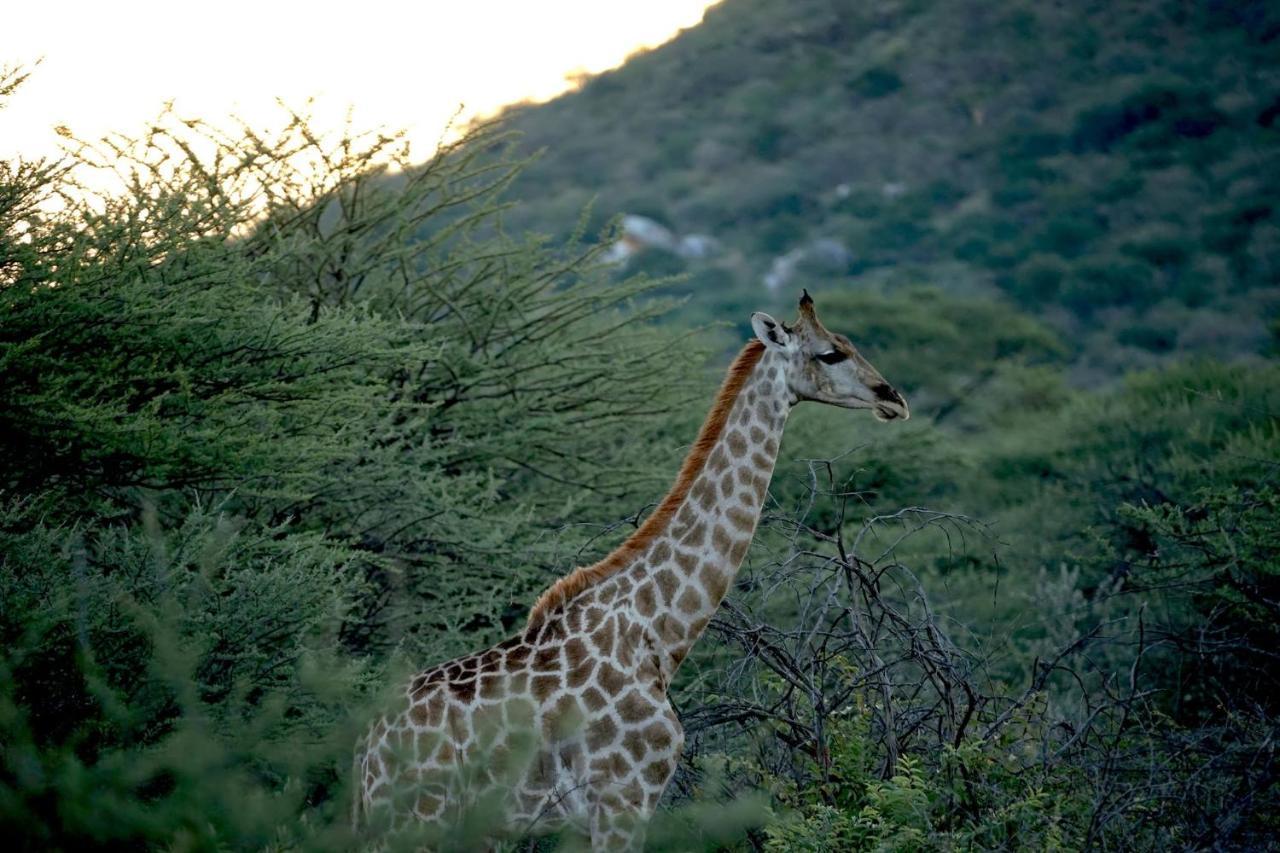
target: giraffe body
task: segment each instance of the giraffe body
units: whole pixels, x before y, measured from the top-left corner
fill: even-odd
[[[763,505],[789,411],[796,401],[840,391],[830,383],[797,381],[798,369],[821,381],[824,373],[797,358],[800,333],[756,314],[761,341],[749,343],[739,355],[670,493],[640,529],[611,555],[562,579],[539,600],[524,632],[489,649],[442,664],[416,675],[406,687],[404,708],[375,722],[356,755],[358,813],[387,808],[394,826],[416,820],[448,825],[469,809],[491,809],[493,835],[572,829],[591,836],[593,849],[634,849],[642,842],[644,825],[677,767],[684,735],[667,693],[673,675],[718,608],[748,550]],[[846,342],[821,328],[808,301],[809,333],[822,347],[840,340],[862,374],[859,386],[884,418],[906,416],[905,403]]]

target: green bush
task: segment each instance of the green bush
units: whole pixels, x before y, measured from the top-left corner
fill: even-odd
[[[1189,105],[1204,100],[1201,94],[1176,84],[1149,84],[1117,103],[1100,106],[1082,112],[1077,118],[1070,145],[1076,150],[1108,150],[1129,136],[1160,122],[1173,122],[1176,128],[1183,121],[1189,122],[1195,119],[1179,116]],[[1202,125],[1197,123],[1194,128],[1189,128],[1185,135],[1194,135]],[[1214,125],[1210,123],[1208,133]]]
[[[1100,217],[1091,211],[1064,211],[1053,216],[1046,222],[1040,232],[1032,241],[1032,245],[1039,250],[1069,258],[1075,258],[1087,253],[1091,245],[1104,233],[1105,223]]]
[[[853,716],[832,732],[831,766],[826,784],[803,789],[782,783],[779,797],[788,810],[765,830],[768,851],[880,850],[895,851],[1028,848],[1043,850],[1071,850],[1081,833],[1080,819],[1089,804],[1067,786],[1046,790],[1044,779],[1020,766],[1011,742],[983,742],[977,739],[946,748],[933,767],[916,757],[902,756],[890,778],[877,777],[866,753],[867,719]]]
[[[848,88],[855,94],[866,99],[876,99],[885,97],[901,89],[904,85],[902,79],[893,69],[882,66],[877,66],[868,69],[850,82]]]
[[[346,789],[342,768],[352,719],[367,703],[371,671],[339,655],[341,626],[362,582],[349,554],[317,534],[296,533],[285,527],[261,530],[221,511],[196,510],[174,531],[160,531],[152,514],[136,526],[101,529],[49,527],[29,507],[10,505],[0,523],[3,654],[0,658],[0,735],[7,745],[0,766],[0,821],[23,848],[183,843],[200,848],[227,842],[255,846],[306,839],[319,846],[341,846],[342,825],[329,802],[310,825],[295,822],[315,798],[326,802]]]
[[[1022,263],[1015,271],[1012,277],[1010,290],[1015,297],[1026,304],[1041,304],[1055,300],[1069,272],[1069,265],[1058,256],[1049,254],[1035,254]]]
[[[614,281],[593,257],[507,239],[495,225],[499,193],[516,167],[497,153],[498,137],[484,128],[425,164],[408,164],[393,178],[374,162],[399,150],[397,140],[381,135],[325,141],[300,120],[279,139],[220,132],[163,115],[144,140],[115,139],[115,151],[84,147],[70,166],[132,165],[138,177],[125,194],[97,199],[73,194],[56,214],[40,210],[41,200],[66,189],[62,166],[16,163],[0,172],[0,288],[7,313],[0,340],[0,440],[6,461],[0,494],[0,821],[20,849],[72,849],[89,845],[349,849],[345,795],[353,735],[399,657],[424,666],[521,624],[528,599],[586,542],[586,530],[540,545],[539,534],[589,495],[602,524],[667,477],[619,429],[661,424],[688,391],[688,372],[664,356],[669,336],[643,323],[662,306],[627,307],[646,285]],[[307,174],[287,154],[301,148],[332,165],[327,173]],[[195,159],[193,137],[217,151],[209,160]]]
[[[1096,309],[1114,305],[1149,305],[1160,296],[1154,272],[1148,264],[1119,255],[1096,254],[1082,258],[1073,264],[1069,275],[1061,286],[1062,300],[1067,306],[1080,313],[1088,313]]]

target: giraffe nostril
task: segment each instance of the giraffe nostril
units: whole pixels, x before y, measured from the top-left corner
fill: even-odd
[[[904,401],[900,394],[887,383],[880,383],[871,387],[871,391],[875,394],[878,399],[882,401],[895,403],[899,405],[903,405]]]

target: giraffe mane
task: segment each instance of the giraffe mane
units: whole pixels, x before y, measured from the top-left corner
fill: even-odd
[[[635,532],[604,558],[591,565],[579,567],[558,580],[540,596],[530,612],[527,627],[532,628],[542,623],[548,614],[558,606],[571,600],[584,590],[615,574],[629,565],[669,523],[687,496],[694,480],[704,467],[723,431],[733,405],[755,366],[764,354],[765,347],[759,340],[752,340],[744,346],[731,365],[697,437],[682,464],[674,484],[655,510]]]

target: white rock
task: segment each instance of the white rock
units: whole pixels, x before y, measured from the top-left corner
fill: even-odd
[[[712,236],[700,234],[691,234],[680,237],[676,249],[677,253],[686,258],[695,259],[702,259],[710,257],[719,253],[721,249],[721,243]]]
[[[659,223],[649,218],[637,215],[625,215],[622,220],[622,228],[624,237],[630,237],[643,246],[665,249],[669,251],[674,251],[676,247],[676,240],[671,231]]]
[[[834,270],[845,270],[853,260],[853,253],[841,242],[833,238],[819,238],[811,243],[806,249],[806,259]]]

